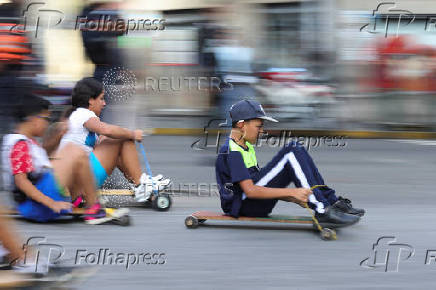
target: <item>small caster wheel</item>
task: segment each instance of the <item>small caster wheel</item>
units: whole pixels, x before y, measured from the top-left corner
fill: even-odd
[[[206,220],[207,219],[198,219],[199,224],[203,224]]]
[[[171,198],[168,194],[158,194],[157,197],[154,198],[152,202],[152,207],[157,210],[160,211],[166,211],[170,208],[172,203]]]
[[[188,216],[185,220],[185,225],[187,228],[191,228],[192,229],[197,228],[199,224],[199,220],[193,216]]]
[[[332,229],[327,228],[323,228],[320,234],[322,239],[325,240],[336,240],[337,238],[336,231]]]
[[[118,224],[122,226],[129,226],[130,224],[130,217],[129,215],[125,215],[125,216],[120,217],[117,221]]]

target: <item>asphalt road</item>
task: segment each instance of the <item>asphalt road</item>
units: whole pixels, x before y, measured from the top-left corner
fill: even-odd
[[[132,227],[122,227],[111,225],[89,226],[79,222],[67,223],[38,224],[18,221],[17,225],[22,237],[43,236],[48,242],[62,245],[66,258],[77,259],[83,264],[87,255],[103,249],[126,256],[131,253],[131,259],[142,253],[163,254],[157,264],[140,263],[126,267],[121,258],[118,265],[102,265],[95,276],[75,287],[82,289],[331,289],[431,289],[434,285],[436,246],[436,227],[433,223],[436,217],[434,176],[436,167],[435,150],[436,142],[406,142],[386,140],[348,140],[345,147],[322,146],[311,150],[311,154],[328,184],[353,201],[356,206],[365,208],[368,212],[358,225],[338,230],[338,241],[322,241],[313,229],[275,224],[258,224],[208,221],[205,226],[194,230],[185,229],[184,218],[196,210],[219,210],[219,200],[215,193],[198,195],[195,191],[195,184],[202,183],[202,189],[207,189],[204,184],[215,184],[213,165],[215,148],[197,152],[189,147],[197,138],[155,136],[146,138],[145,143],[153,171],[172,177],[175,188],[192,184],[192,193],[174,197],[174,203],[169,212],[157,212],[149,208],[131,207]],[[281,214],[306,214],[305,210],[293,204],[280,202],[274,213]],[[257,149],[258,160],[261,165],[266,163],[279,149],[265,146]],[[379,258],[376,265],[370,262],[360,265],[361,261],[372,255],[374,243],[383,236],[390,236],[395,238],[382,239],[375,249]]]

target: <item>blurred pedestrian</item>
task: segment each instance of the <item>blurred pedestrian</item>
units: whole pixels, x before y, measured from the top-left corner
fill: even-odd
[[[117,45],[117,38],[125,33],[125,30],[121,30],[115,25],[120,18],[119,11],[119,1],[89,1],[83,10],[81,16],[87,19],[87,21],[94,21],[98,24],[97,29],[81,28],[83,42],[86,54],[95,66],[93,77],[102,83],[106,73],[113,69],[119,68],[123,66],[124,62],[121,52]],[[102,119],[113,123],[114,119],[110,112],[113,102],[111,98],[106,97],[107,106],[106,111],[102,113]]]
[[[258,80],[254,75],[251,67],[254,56],[254,50],[250,47],[242,43],[241,35],[235,31],[229,30],[222,30],[219,41],[217,43],[217,47],[215,47],[214,52],[216,63],[216,71],[221,80],[221,84],[225,84],[225,86],[221,86],[219,97],[219,114],[220,118],[227,119],[227,124],[231,125],[231,121],[227,113],[230,108],[230,106],[238,101],[248,97],[252,97],[255,95],[255,91],[252,85]]]
[[[23,20],[21,17],[22,4],[22,0],[16,0],[6,3],[0,4],[0,135],[8,132],[13,126],[13,119],[10,113],[16,104],[16,99],[17,91],[23,89],[24,85],[21,83],[19,78],[22,72],[26,60],[30,60],[31,47],[28,39],[25,34]]]

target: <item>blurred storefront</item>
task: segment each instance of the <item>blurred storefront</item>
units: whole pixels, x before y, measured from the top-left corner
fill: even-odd
[[[208,116],[221,109],[223,95],[213,86],[199,89],[197,83],[190,87],[183,78],[210,78],[236,74],[239,78],[247,76],[253,77],[249,82],[242,81],[255,91],[255,96],[280,118],[293,120],[306,119],[330,126],[348,126],[355,123],[364,126],[411,127],[435,127],[436,123],[431,113],[434,108],[436,40],[434,41],[436,10],[432,12],[432,2],[428,0],[385,2],[372,1],[360,2],[347,0],[299,1],[252,0],[234,2],[213,0],[119,1],[49,1],[45,2],[45,8],[62,11],[63,23],[43,30],[38,38],[34,39],[35,49],[44,65],[44,73],[38,74],[38,81],[64,90],[82,76],[92,75],[93,65],[86,57],[79,30],[74,27],[84,5],[90,2],[107,2],[118,7],[122,18],[164,19],[165,29],[132,31],[118,38],[116,44],[125,58],[124,68],[134,73],[136,80],[134,105],[137,113],[152,116]],[[252,57],[244,59],[250,63],[250,69],[240,69],[244,65],[236,63],[225,72],[219,71],[224,65],[216,60],[216,49],[224,46],[239,47],[239,51],[252,51]],[[148,80],[165,82],[164,89],[153,89]]]
[[[338,50],[338,62],[337,78],[339,82],[337,97],[344,101],[337,111],[343,123],[359,123],[363,127],[375,127],[383,129],[420,130],[433,130],[436,125],[436,120],[432,113],[436,107],[435,97],[436,93],[435,78],[436,42],[434,37],[436,32],[434,22],[436,10],[432,7],[432,1],[403,1],[389,2],[367,1],[363,3],[354,3],[350,1],[337,1],[338,20],[337,24]]]

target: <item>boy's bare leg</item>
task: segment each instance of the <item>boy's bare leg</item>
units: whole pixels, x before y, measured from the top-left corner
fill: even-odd
[[[72,195],[73,199],[77,193],[76,189],[81,189],[88,206],[94,205],[97,201],[97,195],[94,183],[93,175],[90,168],[89,157],[85,151],[77,145],[69,143],[56,153],[56,157],[52,162],[55,174],[61,185],[70,189],[74,189]]]
[[[24,260],[25,253],[20,243],[17,238],[16,231],[13,229],[12,222],[1,214],[0,217],[0,239],[3,245],[9,252],[9,256],[11,261]],[[0,208],[0,213],[5,213],[5,208]]]

